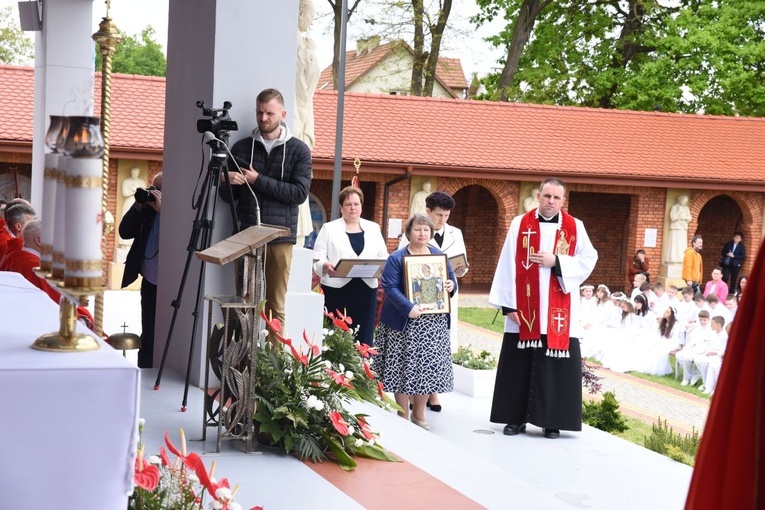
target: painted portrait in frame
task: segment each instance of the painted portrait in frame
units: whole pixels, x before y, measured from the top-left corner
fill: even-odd
[[[449,294],[445,288],[445,284],[448,279],[448,262],[445,254],[434,254],[432,255],[408,255],[404,257],[404,274],[406,282],[406,295],[409,300],[420,307],[423,314],[450,313],[450,301]]]

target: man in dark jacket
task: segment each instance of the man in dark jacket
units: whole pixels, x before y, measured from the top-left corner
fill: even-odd
[[[722,257],[720,261],[720,265],[723,271],[722,279],[728,286],[731,292],[735,292],[735,288],[738,282],[738,276],[740,269],[745,257],[745,249],[742,242],[743,238],[743,233],[736,231],[733,236],[733,240],[726,243],[721,251]]]
[[[237,165],[230,160],[228,174],[231,190],[224,182],[220,189],[221,197],[228,202],[233,195],[241,229],[262,223],[290,228],[290,236],[276,239],[268,243],[266,251],[265,274],[267,308],[284,324],[285,299],[292,257],[292,250],[296,240],[298,217],[298,206],[307,199],[311,182],[311,152],[306,144],[292,136],[285,121],[284,98],[277,89],[266,89],[256,97],[257,126],[249,137],[238,141],[231,149],[233,156],[240,161],[241,173],[237,170]],[[250,165],[247,169],[241,165],[242,161]]]
[[[162,172],[159,172],[152,181],[152,188],[148,188],[149,198],[143,200],[137,196],[136,201],[125,214],[119,225],[119,236],[124,239],[134,239],[127,256],[123,275],[122,288],[126,287],[135,281],[140,273],[143,277],[141,284],[142,331],[141,338],[141,347],[138,353],[138,367],[143,368],[152,368],[153,359],[158,267],[159,235],[161,202]]]

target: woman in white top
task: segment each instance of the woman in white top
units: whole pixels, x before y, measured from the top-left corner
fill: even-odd
[[[364,196],[361,189],[349,186],[341,191],[339,195],[341,218],[324,224],[321,229],[314,244],[314,272],[321,277],[321,286],[324,293],[326,309],[331,312],[338,310],[352,319],[352,327],[359,327],[355,337],[362,343],[373,346],[373,338],[378,282],[378,278],[347,278],[337,277],[336,264],[342,259],[387,259],[388,253],[380,228],[376,223],[361,218]]]

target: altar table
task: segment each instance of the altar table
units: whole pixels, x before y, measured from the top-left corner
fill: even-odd
[[[125,510],[132,483],[138,433],[140,371],[106,343],[100,340],[101,349],[88,352],[48,352],[31,349],[31,345],[38,336],[59,331],[59,306],[17,273],[0,272],[0,442],[0,508],[76,510],[80,509]],[[79,331],[88,332],[87,328],[78,323]]]

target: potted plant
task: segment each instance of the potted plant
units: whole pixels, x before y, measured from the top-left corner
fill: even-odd
[[[469,345],[459,347],[452,357],[454,376],[454,390],[475,397],[488,397],[492,395],[496,373],[497,359],[489,352],[484,350],[476,354]]]

